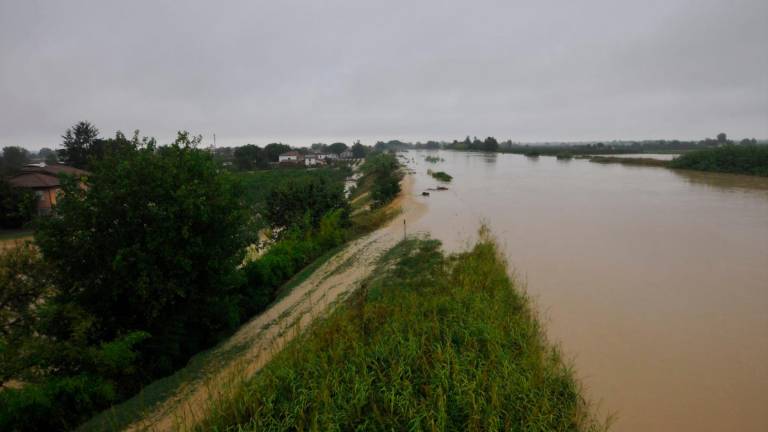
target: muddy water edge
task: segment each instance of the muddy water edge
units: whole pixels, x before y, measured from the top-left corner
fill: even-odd
[[[614,431],[768,431],[768,246],[768,178],[678,171],[663,168],[597,164],[582,160],[561,161],[551,157],[528,158],[520,155],[441,151],[412,151],[405,154],[415,174],[414,192],[429,208],[412,230],[429,232],[451,250],[459,250],[471,241],[481,220],[487,222],[505,247],[509,261],[533,298],[547,325],[548,337],[561,345],[566,356],[572,359],[589,397],[602,415],[615,414]],[[422,197],[420,192],[441,184],[426,174],[427,169],[444,171],[454,177],[448,189]],[[444,159],[436,164],[424,161],[427,154]]]

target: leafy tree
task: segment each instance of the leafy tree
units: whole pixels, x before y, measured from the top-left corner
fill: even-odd
[[[38,155],[39,158],[45,161],[46,164],[54,164],[58,162],[58,159],[55,151],[49,148],[45,147],[39,150]]]
[[[345,221],[349,212],[348,203],[345,197],[342,183],[334,181],[326,177],[312,176],[298,178],[294,181],[283,183],[271,190],[266,201],[267,205],[266,218],[273,227],[280,228],[290,228],[303,225],[307,230],[317,226],[322,217],[329,212],[338,209],[342,209]]]
[[[110,155],[95,164],[86,189],[81,188],[73,181],[65,181],[55,217],[46,219],[36,231],[36,242],[55,271],[55,282],[59,290],[55,300],[59,307],[56,314],[60,329],[55,336],[62,340],[82,340],[75,344],[92,346],[117,340],[135,330],[149,333],[152,337],[140,346],[143,372],[151,376],[170,372],[191,354],[212,343],[221,332],[231,330],[239,321],[236,287],[239,283],[236,266],[242,259],[242,249],[249,241],[249,214],[240,200],[241,192],[228,173],[220,171],[209,153],[195,148],[201,139],[180,131],[176,141],[169,146],[156,148],[153,143],[123,151],[120,155]],[[89,322],[85,332],[77,332],[77,326],[66,323]]]
[[[20,376],[29,362],[24,357],[31,351],[30,343],[37,325],[38,317],[37,310],[52,293],[52,288],[49,269],[37,250],[30,242],[24,242],[0,254],[0,385],[12,378],[29,378]]]
[[[368,151],[368,149],[358,141],[356,141],[351,148],[354,157],[359,159],[365,157]]]
[[[265,165],[267,163],[264,152],[257,145],[249,144],[244,146],[238,147],[234,150],[234,163],[237,168],[241,170],[251,170]]]
[[[2,173],[7,175],[12,174],[20,170],[25,164],[29,162],[29,152],[24,148],[16,146],[3,147],[2,162]]]
[[[273,162],[277,162],[279,159],[279,155],[291,151],[291,147],[285,144],[279,143],[272,143],[265,146],[264,151],[266,155],[268,161]]]
[[[118,155],[124,151],[128,151],[139,146],[156,145],[154,138],[143,137],[139,139],[140,131],[135,129],[132,139],[128,139],[121,131],[117,131],[114,138],[102,139],[97,139],[93,140],[89,153],[89,163],[92,164],[111,155]]]
[[[492,137],[488,137],[484,140],[483,145],[483,150],[493,152],[498,150],[499,146],[499,145],[496,139]]]
[[[340,154],[348,149],[348,146],[344,143],[340,142],[336,142],[328,146],[328,151],[335,154],[339,155]]]
[[[326,153],[328,145],[327,145],[323,143],[313,143],[310,148],[314,151],[318,153]]]
[[[363,165],[361,169],[365,174],[373,179],[373,184],[371,192],[371,196],[374,206],[383,206],[397,196],[401,189],[399,183],[402,177],[399,171],[399,164],[395,156],[389,153],[381,153],[369,157]]]
[[[89,160],[92,155],[93,145],[99,134],[99,130],[93,125],[85,120],[77,123],[71,128],[67,129],[64,135],[62,136],[64,149],[60,150],[60,156],[68,164],[80,168],[87,168]]]
[[[15,188],[4,179],[0,178],[0,227],[8,229],[20,228],[32,220],[36,210],[37,198],[33,192],[27,189]]]
[[[722,132],[717,135],[717,142],[723,144],[727,142],[727,134]]]

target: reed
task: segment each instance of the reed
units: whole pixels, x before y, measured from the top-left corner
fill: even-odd
[[[326,318],[319,320],[285,347],[273,360],[250,380],[235,383],[211,402],[197,427],[201,430],[468,430],[572,431],[604,429],[593,417],[570,367],[564,362],[558,350],[548,342],[528,300],[508,275],[506,261],[486,229],[481,230],[479,243],[465,253],[445,256],[436,240],[412,238],[402,242],[382,257],[379,267],[355,294]]]

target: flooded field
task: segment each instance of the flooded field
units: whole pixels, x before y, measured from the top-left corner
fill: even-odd
[[[582,160],[560,161],[552,157],[528,158],[519,155],[460,152],[413,152],[405,153],[416,173],[414,195],[440,184],[426,174],[427,169],[442,170],[453,176],[448,190],[417,198],[428,204],[428,211],[409,231],[428,231],[453,251],[470,241],[481,221],[486,221],[505,247],[509,259],[548,324],[548,333],[572,360],[588,394],[603,415],[615,414],[614,431],[768,431],[768,225],[768,178],[667,170],[663,168],[597,164]],[[445,159],[440,163],[426,163],[423,158],[429,154]]]

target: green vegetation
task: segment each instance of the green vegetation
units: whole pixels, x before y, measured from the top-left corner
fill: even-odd
[[[438,163],[444,161],[444,159],[436,156],[427,156],[424,158],[426,162],[431,163]]]
[[[370,188],[371,207],[376,208],[384,206],[396,197],[399,193],[401,189],[399,184],[403,174],[399,170],[400,166],[396,157],[391,153],[379,153],[370,155],[360,168],[364,175],[359,184],[364,184],[368,183]]]
[[[720,147],[688,152],[672,160],[669,165],[673,168],[752,175],[761,176],[768,176],[768,146],[751,144],[745,145],[726,144]]]
[[[428,174],[432,176],[434,178],[440,181],[445,182],[449,182],[451,181],[453,177],[446,173],[442,171],[437,171],[437,172],[429,170],[428,169]]]
[[[496,244],[483,229],[479,243],[466,253],[445,257],[439,250],[438,241],[413,239],[403,242],[388,252],[363,288],[324,320],[315,322],[305,333],[295,339],[252,379],[235,385],[219,399],[212,402],[198,429],[202,430],[486,430],[567,431],[601,429],[594,422],[571,371],[545,337],[526,297],[515,287]]]
[[[632,158],[604,156],[587,156],[588,160],[591,162],[608,164],[609,163],[615,163],[629,165],[649,166],[666,167],[670,165],[669,161],[649,158]]]
[[[0,336],[0,430],[70,430],[97,411],[130,396],[148,382],[177,370],[194,354],[215,344],[275,299],[281,286],[314,260],[343,243],[355,232],[349,226],[348,205],[343,193],[343,181],[349,169],[287,170],[233,174],[221,169],[210,153],[197,147],[201,139],[182,132],[173,145],[157,147],[153,140],[125,140],[98,158],[87,158],[93,173],[84,189],[73,181],[65,181],[54,216],[42,220],[34,238],[39,249],[23,246],[11,249],[0,263],[0,277],[4,282],[0,294],[18,301],[2,302],[1,324],[8,327]],[[262,256],[241,266],[246,245],[254,244],[259,227],[273,226],[276,240]]]
[[[19,229],[29,224],[35,215],[37,199],[34,192],[26,189],[15,188],[4,179],[0,177],[0,229]]]
[[[556,158],[560,160],[569,160],[573,158],[573,154],[571,152],[567,151],[563,151],[556,154]]]

